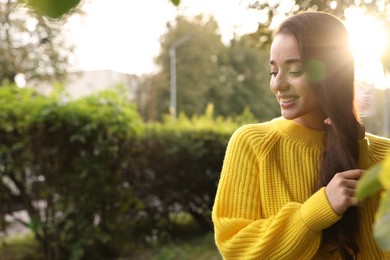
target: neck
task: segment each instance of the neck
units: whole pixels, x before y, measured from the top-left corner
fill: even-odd
[[[298,118],[293,119],[295,122],[305,127],[315,130],[319,130],[321,131],[326,129],[326,125],[325,125],[324,121],[327,117],[325,113],[323,111],[319,111],[316,113],[312,113],[302,116]]]

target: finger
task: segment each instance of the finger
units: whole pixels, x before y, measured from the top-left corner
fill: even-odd
[[[353,169],[351,170],[350,170],[338,173],[341,176],[347,179],[352,179],[356,180],[360,178],[364,173],[364,170],[358,169]]]
[[[351,197],[349,198],[355,197],[355,189],[348,188],[345,188],[342,190],[342,194],[346,197]]]
[[[351,179],[347,179],[345,182],[346,187],[353,189],[356,189],[357,185],[359,181],[357,180]]]
[[[348,191],[349,196],[354,197],[355,197],[355,192],[357,191],[353,188],[349,188]]]

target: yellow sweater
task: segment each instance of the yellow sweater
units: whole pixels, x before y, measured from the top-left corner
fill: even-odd
[[[227,148],[212,215],[215,231],[215,240],[220,252],[225,259],[273,259],[277,260],[286,259],[290,260],[313,259],[339,259],[334,255],[330,256],[321,247],[322,230],[337,222],[341,217],[334,212],[326,197],[325,188],[315,191],[315,187],[318,180],[318,170],[321,154],[323,150],[324,131],[318,131],[306,128],[294,122],[282,118],[278,118],[266,123],[247,125],[240,128],[233,135]],[[378,204],[377,198],[370,198],[360,207],[361,221],[360,225],[361,231],[358,240],[360,248],[359,259],[390,259],[390,253],[383,253],[376,245],[372,236],[372,225]],[[390,140],[367,133],[365,139],[359,141],[361,151],[359,165],[365,169],[382,160],[390,148]]]

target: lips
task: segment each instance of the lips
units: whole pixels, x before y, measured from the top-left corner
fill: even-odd
[[[282,104],[286,104],[286,105],[294,102],[299,99],[299,96],[282,96],[278,97],[279,102],[282,106]]]

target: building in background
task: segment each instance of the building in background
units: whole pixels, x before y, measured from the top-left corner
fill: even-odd
[[[98,70],[94,71],[86,71],[70,74],[67,83],[65,83],[65,90],[69,93],[70,97],[75,99],[86,96],[90,95],[94,92],[115,87],[117,85],[122,85],[126,87],[130,90],[131,98],[135,98],[136,93],[137,81],[137,76],[118,72],[110,70]]]

